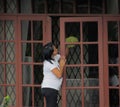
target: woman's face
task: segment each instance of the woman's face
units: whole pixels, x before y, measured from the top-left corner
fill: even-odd
[[[53,55],[54,57],[57,53],[58,55],[58,49],[54,46],[53,45],[54,53],[53,51]]]

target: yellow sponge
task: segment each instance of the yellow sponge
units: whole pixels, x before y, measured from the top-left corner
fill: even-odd
[[[66,38],[66,42],[71,43],[78,42],[78,38],[74,36],[70,36]],[[76,45],[72,44],[68,44],[67,47],[70,48],[74,47]]]

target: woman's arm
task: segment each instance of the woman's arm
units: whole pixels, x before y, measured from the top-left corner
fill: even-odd
[[[59,78],[61,78],[64,70],[63,71],[65,64],[66,60],[65,57],[61,57],[59,63],[59,70],[57,67],[52,70],[53,73]]]

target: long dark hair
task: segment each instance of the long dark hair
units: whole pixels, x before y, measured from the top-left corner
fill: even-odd
[[[54,47],[53,49],[54,44],[51,42],[48,43],[43,46],[43,61],[46,60],[50,62],[51,63],[52,63],[51,60],[53,60],[52,57],[53,51],[54,53]]]

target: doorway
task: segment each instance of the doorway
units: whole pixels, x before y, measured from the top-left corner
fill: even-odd
[[[104,105],[104,100],[103,85],[104,87],[103,81],[104,80],[100,78],[103,78],[103,58],[102,45],[103,36],[101,30],[102,32],[102,19],[99,17],[71,17],[67,18],[62,18],[60,19],[61,23],[60,28],[62,28],[60,32],[61,34],[61,50],[65,50],[65,47],[72,45],[74,46],[69,48],[69,53],[67,57],[66,71],[64,75],[65,77],[63,84],[63,88],[64,87],[62,91],[63,92],[62,96],[64,102],[63,104],[64,106],[62,107],[103,107]],[[72,37],[76,37],[78,40],[77,42],[73,43],[69,42],[71,43],[65,41],[67,37],[68,38],[72,36]]]
[[[119,89],[119,84],[120,64],[119,60],[120,52],[120,40],[119,35],[120,35],[119,31],[120,21],[118,17],[104,17],[102,20],[102,17],[67,17],[65,18],[61,18],[60,21],[60,33],[61,48],[62,54],[66,54],[63,51],[66,47],[70,45],[74,45],[75,46],[69,48],[69,53],[67,57],[67,61],[66,68],[64,75],[63,90],[62,88],[63,107],[114,107],[118,107],[120,103],[119,94],[120,94]],[[66,39],[72,36],[78,38],[78,42],[66,42]]]

